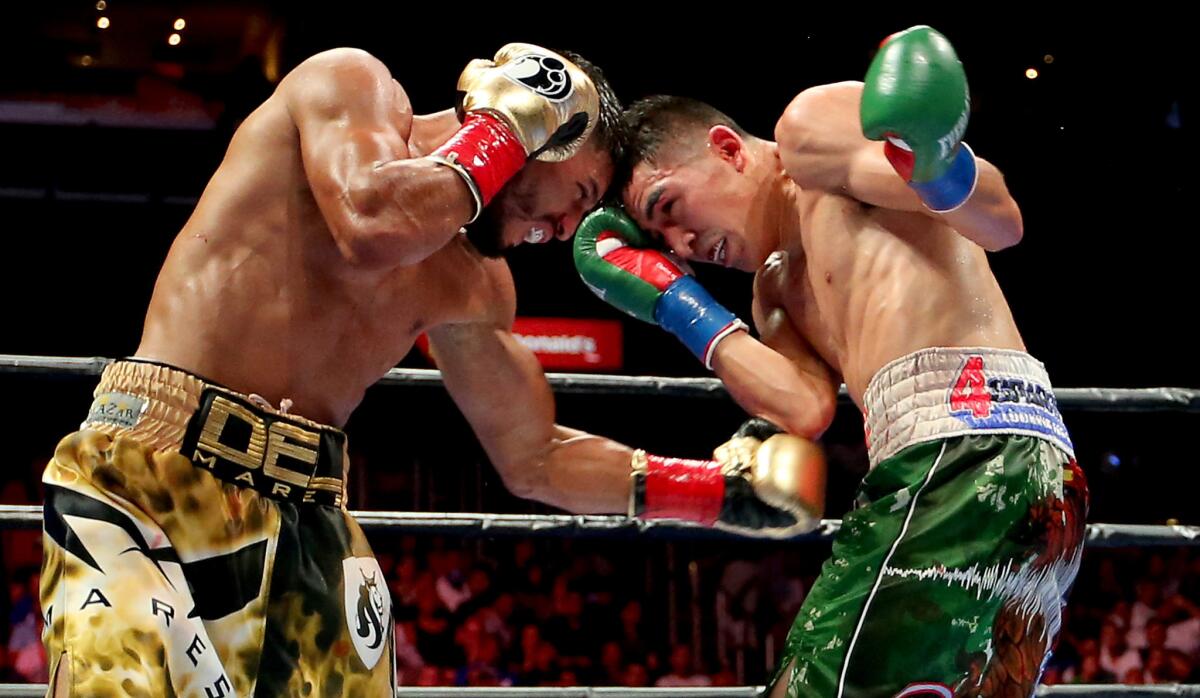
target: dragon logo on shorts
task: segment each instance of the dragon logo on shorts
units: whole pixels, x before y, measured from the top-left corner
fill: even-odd
[[[368,669],[373,668],[382,654],[388,635],[388,626],[391,622],[390,609],[390,595],[383,586],[383,574],[375,558],[349,558],[343,561],[345,596],[345,612],[352,640],[358,654]]]
[[[558,57],[533,53],[529,53],[521,56],[504,65],[503,74],[511,80],[533,91],[551,101],[558,102],[564,100],[570,96],[573,90],[573,84],[567,72],[565,62]]]

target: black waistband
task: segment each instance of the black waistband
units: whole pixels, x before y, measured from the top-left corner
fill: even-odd
[[[253,489],[270,498],[297,503],[310,503],[341,506],[344,493],[343,472],[346,439],[343,432],[332,427],[320,427],[268,411],[235,393],[209,386],[201,394],[199,407],[190,419],[179,451],[197,466],[209,470],[215,477],[239,486]]]

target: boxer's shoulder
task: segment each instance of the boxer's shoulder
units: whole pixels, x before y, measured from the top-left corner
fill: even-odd
[[[411,103],[406,92],[383,62],[364,50],[353,48],[335,48],[318,53],[303,61],[287,74],[280,83],[275,95],[290,105],[309,112],[326,113],[332,117],[352,108],[363,110],[378,110],[381,115],[393,115],[397,112],[411,113]]]
[[[316,74],[338,75],[352,79],[367,76],[391,80],[391,73],[383,62],[365,50],[347,47],[340,47],[319,52],[301,62],[284,77],[283,83],[296,80],[301,77],[310,77]]]
[[[857,110],[863,84],[854,80],[836,83],[819,85],[807,88],[793,98],[776,123],[775,132],[776,140],[782,144],[789,139],[801,137],[808,132],[811,124],[820,122],[828,117],[831,108],[843,109],[849,105]]]

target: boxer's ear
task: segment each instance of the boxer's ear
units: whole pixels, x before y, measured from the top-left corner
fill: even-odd
[[[745,143],[735,131],[725,125],[717,125],[710,128],[707,135],[709,149],[718,157],[734,166],[736,170],[740,173],[744,170],[746,163]]]

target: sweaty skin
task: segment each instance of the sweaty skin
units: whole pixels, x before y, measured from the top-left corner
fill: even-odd
[[[424,157],[460,128],[452,110],[415,116],[406,93],[378,60],[358,50],[338,49],[320,54],[299,65],[240,127],[195,210],[173,244],[156,283],[137,356],[167,363],[278,405],[287,398],[297,414],[340,427],[369,387],[407,354],[419,334],[427,331],[450,393],[465,414],[507,485],[517,494],[583,513],[624,512],[629,496],[630,448],[555,425],[553,397],[536,358],[509,333],[515,310],[514,284],[505,261],[483,257],[458,231],[472,214],[472,196],[457,173]],[[549,227],[558,238],[567,238],[612,177],[609,156],[590,144],[561,164],[531,161],[492,205],[500,207],[506,244],[518,244],[533,226]]]
[[[1024,350],[1024,346],[1005,299],[989,267],[985,252],[1014,244],[1021,236],[1020,214],[996,168],[979,159],[980,178],[974,196],[958,211],[941,215],[928,211],[887,162],[880,143],[865,140],[857,124],[861,83],[842,83],[809,89],[796,98],[776,126],[776,142],[741,137],[725,127],[712,127],[704,152],[679,163],[639,163],[624,193],[626,207],[644,228],[657,232],[681,257],[754,271],[754,319],[763,343],[741,332],[718,344],[714,370],[744,408],[805,436],[816,437],[833,421],[837,384],[843,382],[861,410],[865,388],[878,370],[891,361],[921,348],[976,346]]]

